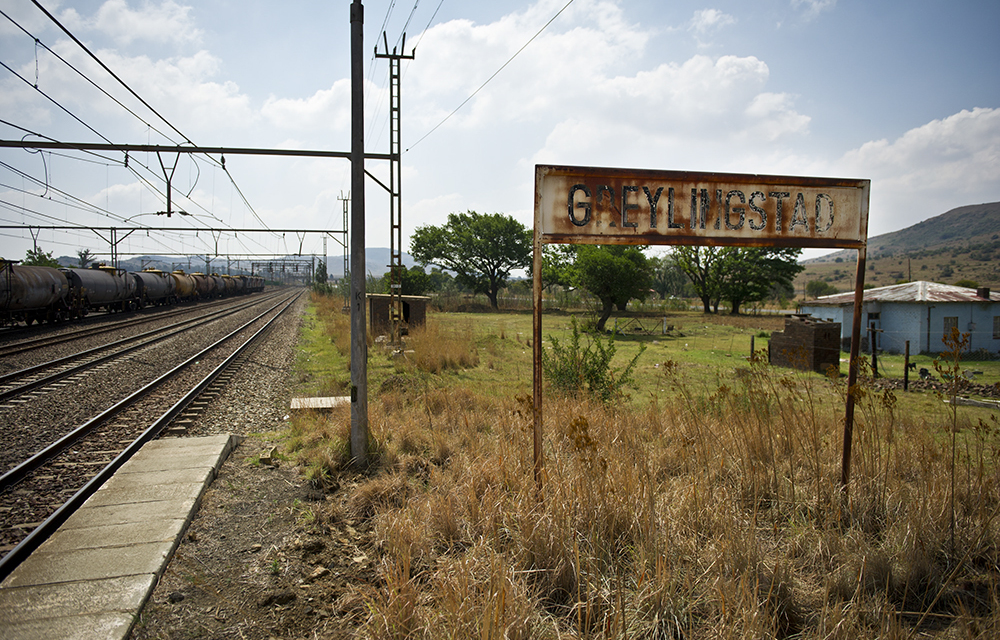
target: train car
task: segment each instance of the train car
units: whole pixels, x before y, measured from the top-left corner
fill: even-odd
[[[225,284],[226,296],[234,296],[239,293],[240,281],[238,278],[227,275],[223,275],[222,277]]]
[[[58,269],[38,266],[21,266],[15,261],[0,260],[0,325],[14,324],[21,321],[29,325],[35,322],[55,322],[72,318],[76,315],[70,307],[68,302],[70,289],[66,276]]]
[[[182,270],[175,270],[170,274],[175,286],[175,297],[179,300],[187,301],[196,299],[197,293],[196,282],[192,275],[187,274]]]
[[[91,268],[66,268],[60,269],[69,282],[70,296],[73,300],[78,301],[82,310],[97,310],[102,308],[110,312],[122,312],[132,310],[138,306],[137,290],[136,282],[132,275],[123,269],[115,268],[101,265]]]
[[[199,299],[210,299],[215,297],[215,280],[211,277],[199,272],[190,274],[194,280],[197,297]]]
[[[248,285],[248,277],[243,275],[233,276],[233,280],[235,281],[236,292],[239,296],[245,294],[249,292]]]
[[[218,274],[210,274],[215,283],[215,293],[216,297],[226,297],[229,293],[225,278]]]
[[[135,279],[137,287],[137,296],[140,308],[151,305],[164,305],[173,304],[176,299],[176,281],[170,274],[156,269],[146,269],[140,272],[135,272],[131,274]]]

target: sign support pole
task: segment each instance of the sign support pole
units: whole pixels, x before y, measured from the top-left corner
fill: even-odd
[[[846,495],[849,483],[852,448],[856,388],[858,373],[858,360],[860,349],[860,339],[862,320],[864,277],[866,266],[866,247],[861,247],[858,251],[857,269],[856,276],[854,310],[853,314],[845,415],[842,456],[841,489]]]
[[[364,12],[361,0],[353,0],[350,10],[351,30],[352,126],[351,166],[352,170],[351,207],[351,409],[350,449],[353,465],[360,470],[366,466],[369,440],[368,423],[367,380],[367,340],[365,298],[366,255],[365,248],[364,151],[363,26]]]
[[[542,448],[542,286],[541,280],[543,256],[541,236],[541,226],[538,219],[538,207],[536,206],[536,217],[533,238],[533,332],[532,346],[533,354],[533,450],[534,476],[537,490],[541,491],[542,487],[543,453]]]

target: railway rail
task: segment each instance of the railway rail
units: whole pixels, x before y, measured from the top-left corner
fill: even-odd
[[[137,311],[138,316],[128,320],[120,320],[119,314],[109,314],[102,316],[90,316],[85,320],[93,320],[95,325],[22,340],[15,340],[18,335],[36,335],[39,329],[35,327],[7,329],[0,331],[0,341],[7,339],[12,340],[0,345],[0,359],[45,347],[62,344],[78,339],[105,334],[188,314],[197,310],[221,307],[229,304],[229,300],[220,300],[193,306],[173,307],[169,310],[151,309],[145,313]]]
[[[257,298],[249,301],[242,301],[235,306],[228,306],[194,318],[118,340],[6,374],[0,375],[0,402],[4,402],[44,386],[49,385],[70,376],[153,344],[182,332],[194,326],[204,325],[261,303],[262,299]]]
[[[0,579],[7,575],[43,541],[108,478],[146,442],[156,437],[176,418],[197,405],[194,400],[214,384],[220,384],[229,369],[262,339],[274,321],[292,305],[299,293],[285,298],[259,315],[131,394],[52,442],[0,476],[0,552],[5,554],[0,561]],[[234,341],[241,345],[232,348]]]

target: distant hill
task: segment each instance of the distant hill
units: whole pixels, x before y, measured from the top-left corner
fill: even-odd
[[[904,254],[927,250],[931,251],[973,245],[990,245],[1000,239],[1000,202],[959,207],[901,230],[869,238],[867,254],[869,259],[897,254]],[[829,262],[835,261],[837,257],[854,259],[856,251],[846,250],[802,262],[803,264]]]
[[[139,271],[145,268],[154,268],[166,271],[177,269],[195,272],[205,272],[205,255],[201,254],[188,257],[166,257],[153,255],[129,258],[121,261],[121,266],[130,271]],[[380,276],[387,272],[390,259],[390,249],[383,247],[366,248],[366,273]],[[210,271],[218,273],[249,273],[253,262],[259,263],[266,262],[268,258],[246,259],[229,263],[225,257],[211,259]],[[329,255],[328,273],[330,277],[339,278],[343,275],[343,253],[335,254]],[[64,267],[79,267],[79,261],[76,256],[60,256],[57,261]],[[313,256],[307,255],[300,256],[290,255],[274,260],[307,261]],[[408,268],[417,264],[412,256],[404,252],[402,256],[402,263]]]
[[[898,231],[869,238],[868,244],[865,279],[866,286],[885,286],[907,281],[924,280],[947,284],[970,283],[1000,291],[1000,202],[959,207]],[[796,291],[801,295],[807,283],[814,280],[822,280],[844,292],[853,289],[856,270],[857,251],[845,250],[801,262],[806,268],[795,280]]]

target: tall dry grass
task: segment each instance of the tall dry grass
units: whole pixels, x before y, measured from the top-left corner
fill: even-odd
[[[354,517],[371,519],[382,549],[380,580],[367,588],[358,636],[370,638],[971,638],[1000,638],[1000,435],[997,424],[983,423],[959,436],[954,495],[956,544],[950,538],[952,455],[950,425],[918,424],[900,417],[894,394],[878,390],[865,375],[856,388],[855,458],[848,492],[839,487],[842,411],[846,390],[840,383],[773,369],[758,359],[708,393],[685,385],[684,366],[670,362],[659,368],[667,392],[645,410],[548,396],[545,401],[545,484],[539,492],[532,475],[530,397],[501,397],[460,387],[392,388],[372,400],[369,417],[380,465],[360,483],[349,503]]]

